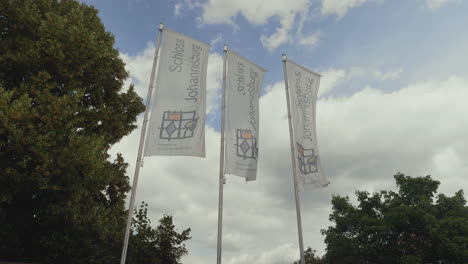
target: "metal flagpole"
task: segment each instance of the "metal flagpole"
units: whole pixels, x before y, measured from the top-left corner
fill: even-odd
[[[294,144],[292,127],[291,110],[289,97],[288,78],[287,80],[286,62],[287,58],[285,54],[282,55],[285,85],[288,112],[289,130],[290,137],[291,153],[293,172],[294,188],[296,207],[297,218],[298,232],[299,239],[300,255],[300,263],[305,264],[304,253],[303,241],[302,232],[302,224],[300,208],[299,194],[297,177],[296,170],[296,164],[294,148]]]
[[[143,158],[142,156],[143,152],[143,148],[145,140],[145,136],[148,119],[149,112],[152,96],[154,77],[157,63],[161,40],[161,34],[164,27],[162,23],[160,23],[159,28],[157,40],[157,47],[155,51],[150,80],[147,97],[146,104],[146,108],[140,138],[139,147],[137,157],[133,183],[131,194],[128,216],[125,235],[121,258],[121,264],[125,264],[131,226],[132,218],[133,213],[139,173],[143,163]]]
[[[224,130],[225,108],[225,100],[226,78],[226,67],[227,53],[228,49],[226,44],[224,45],[223,68],[223,73],[222,96],[222,110],[221,133],[221,139],[220,162],[219,187],[219,195],[218,218],[218,226],[217,249],[217,264],[221,264],[222,240],[222,220],[223,212],[222,214],[223,208],[223,186],[226,181],[224,174],[224,159],[225,153],[224,149],[225,145],[224,140]]]

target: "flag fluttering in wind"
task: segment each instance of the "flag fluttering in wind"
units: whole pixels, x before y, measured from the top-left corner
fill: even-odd
[[[167,156],[205,156],[205,121],[206,99],[206,82],[209,45],[203,43],[166,28],[163,32],[156,77],[154,98],[150,116],[148,133],[146,139],[144,156],[160,155]]]
[[[329,183],[323,175],[320,163],[320,157],[318,153],[316,130],[316,103],[318,92],[320,79],[320,75],[288,60],[284,53],[282,56],[284,70],[288,115],[290,138],[293,172],[294,190],[296,206],[300,259],[300,264],[305,264],[301,214],[300,205],[299,188],[307,184],[319,187],[328,185]]]
[[[265,70],[241,56],[229,50],[224,44],[223,69],[222,123],[221,128],[220,169],[219,180],[218,228],[217,247],[217,264],[221,264],[222,254],[222,234],[223,186],[226,183],[225,174],[231,174],[243,177],[248,181],[256,180],[258,152],[259,118],[259,94],[262,83]]]
[[[311,184],[315,186],[327,186],[329,183],[323,175],[320,161],[320,157],[317,146],[316,125],[316,103],[320,80],[320,75],[301,66],[289,60],[286,60],[286,71],[289,90],[290,106],[290,111],[292,122],[293,142],[296,170],[298,182],[300,186],[307,184]]]
[[[208,45],[168,29],[161,23],[159,27],[158,37],[149,84],[146,106],[141,133],[130,200],[123,248],[120,263],[125,264],[138,182],[139,173],[143,163],[143,156],[159,155],[164,156],[194,156],[205,157],[205,132],[206,86],[207,66],[209,47]],[[151,109],[152,93],[155,85],[154,105]],[[151,114],[148,125],[148,117],[151,110]],[[147,134],[146,129],[149,124],[149,129]]]
[[[228,50],[226,55],[227,65],[225,95],[225,118],[224,122],[225,126],[225,174],[231,174],[243,177],[248,181],[256,180],[257,169],[259,132],[259,94],[263,80],[265,70],[232,51]]]

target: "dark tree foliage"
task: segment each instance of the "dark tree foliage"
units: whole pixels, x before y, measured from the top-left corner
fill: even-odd
[[[132,223],[132,229],[134,234],[129,241],[128,259],[128,263],[163,264],[180,264],[180,258],[188,253],[184,243],[184,242],[190,239],[190,228],[178,233],[173,225],[172,216],[165,215],[159,220],[159,224],[156,229],[152,228],[150,219],[147,216],[147,204],[143,203],[138,210],[134,210],[135,216]]]
[[[329,219],[336,224],[321,232],[326,236],[327,252],[325,256],[326,263],[368,263],[391,264],[448,263],[452,264],[468,263],[468,209],[462,190],[456,192],[453,197],[448,197],[443,194],[436,195],[439,183],[429,176],[413,178],[399,173],[395,176],[398,192],[386,191],[371,194],[364,191],[356,192],[358,203],[357,207],[351,204],[348,197],[342,197],[336,196],[332,198],[333,211]]]
[[[73,0],[1,0],[0,5],[0,260],[48,263],[119,263],[126,219],[124,200],[130,188],[126,174],[127,165],[120,154],[114,161],[109,161],[108,149],[135,128],[136,116],[144,110],[142,100],[131,87],[126,91],[122,89],[127,73],[114,45],[114,36],[106,31],[94,8]],[[162,228],[169,226],[170,217],[163,217]],[[188,232],[183,237],[175,236],[174,243],[187,238]],[[161,231],[155,235],[160,239],[168,234]],[[175,259],[183,252],[183,247],[174,255]]]
[[[321,264],[325,263],[323,259],[318,256],[316,256],[316,251],[309,247],[304,252],[304,258],[305,264]],[[300,260],[296,261],[292,264],[301,264]]]

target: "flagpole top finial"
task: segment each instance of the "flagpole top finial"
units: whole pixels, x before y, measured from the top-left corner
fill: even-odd
[[[159,30],[163,30],[164,28],[164,24],[161,22],[159,25]]]
[[[227,44],[224,44],[224,48],[223,51],[226,52],[227,52],[228,48]]]
[[[286,54],[283,53],[282,56],[282,60],[285,61],[287,60],[287,58]]]

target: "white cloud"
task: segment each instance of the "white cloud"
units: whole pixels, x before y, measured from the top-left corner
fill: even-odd
[[[388,72],[376,71],[377,70],[372,71],[372,73],[376,79],[384,81],[387,80],[392,80],[400,78],[400,76],[403,70],[400,68]]]
[[[174,14],[175,16],[179,16],[182,15],[182,12],[188,10],[193,10],[201,6],[200,2],[197,0],[182,0],[180,1],[174,5]]]
[[[210,41],[210,46],[212,46],[212,47],[221,42],[223,38],[223,37],[222,33],[218,33],[215,37],[215,38]]]
[[[318,123],[324,124],[319,130],[319,136],[324,135],[320,146],[325,146],[330,153],[330,162],[337,162],[342,164],[341,173],[337,172],[336,168],[330,168],[332,174],[344,180],[352,175],[360,175],[359,181],[369,181],[376,186],[375,178],[377,173],[384,174],[392,173],[398,170],[415,176],[431,172],[435,178],[442,179],[443,184],[451,179],[462,179],[461,174],[468,172],[466,166],[457,163],[453,156],[464,157],[468,154],[464,149],[468,145],[468,141],[464,135],[468,130],[468,118],[460,113],[466,112],[468,108],[460,97],[468,94],[464,88],[468,84],[468,80],[458,77],[451,77],[444,81],[435,81],[419,83],[412,85],[391,93],[385,93],[369,87],[351,96],[324,100],[319,103]],[[445,167],[440,165],[448,156],[455,166],[451,174],[446,174]],[[340,122],[330,121],[339,116]],[[458,187],[452,185],[452,190]],[[387,179],[390,184],[392,179]]]
[[[394,69],[389,71],[382,71],[377,69],[373,69],[361,67],[351,67],[349,71],[348,72],[348,79],[357,78],[362,78],[378,80],[382,81],[398,79],[403,71],[403,69],[401,68]]]
[[[220,54],[214,53],[210,53],[208,60],[209,62],[207,70],[207,114],[213,114],[218,108],[218,102],[221,95],[222,76],[223,64],[223,58]]]
[[[298,38],[298,42],[300,45],[312,47],[317,45],[320,39],[319,36],[320,34],[317,32],[308,36],[304,36],[302,35]]]
[[[347,76],[348,73],[344,70],[340,69],[330,69],[322,73],[322,77],[320,81],[320,83],[319,96],[320,96],[332,90],[337,86],[346,80]]]
[[[177,3],[179,4],[175,4],[174,7],[174,14],[175,16],[179,16],[181,13],[182,5],[183,7],[182,3]]]
[[[323,238],[319,231],[329,225],[328,218],[331,209],[330,202],[332,194],[349,195],[356,190],[380,190],[394,187],[392,175],[399,171],[415,176],[429,173],[442,182],[441,190],[449,194],[461,187],[468,186],[468,167],[463,161],[468,159],[468,106],[465,101],[468,96],[468,77],[454,76],[443,80],[435,80],[415,83],[389,93],[385,93],[375,88],[368,87],[350,96],[342,97],[329,96],[319,100],[317,108],[317,121],[319,148],[325,173],[331,182],[329,187],[311,191],[307,190],[301,191],[301,199],[305,245],[318,250],[320,254],[324,252]],[[280,82],[270,86],[260,100],[260,128],[259,164],[257,181],[246,183],[240,178],[228,176],[224,191],[224,262],[229,264],[260,263],[290,263],[298,257],[296,221],[295,217],[284,84]],[[187,244],[190,256],[184,257],[183,262],[197,264],[214,262],[216,255],[216,239],[220,134],[208,124],[206,131],[206,158],[184,157],[147,157],[140,176],[137,200],[148,201],[150,217],[155,224],[163,213],[173,214],[177,229],[192,227],[192,238]],[[331,69],[323,72],[322,90],[330,91],[345,81],[365,75],[383,79],[396,77],[398,70],[386,72],[357,67],[349,69]],[[131,78],[139,85],[147,81],[154,49],[150,44],[146,50],[136,56],[124,56]],[[128,174],[132,176],[140,132],[138,128],[111,149],[111,153],[121,152],[130,164]],[[208,97],[219,98],[222,57],[218,54],[209,54]],[[210,112],[220,111],[215,99],[208,99]],[[141,125],[141,115],[137,123]]]
[[[450,2],[450,0],[426,0],[426,4],[428,8],[433,9],[437,9]]]
[[[149,42],[143,51],[138,53],[134,56],[130,56],[124,53],[119,54],[124,61],[126,65],[126,70],[129,71],[129,78],[126,82],[126,86],[131,83],[133,83],[137,92],[141,97],[145,98],[147,94],[151,72],[155,49],[155,46],[153,42]]]
[[[270,52],[274,49],[287,42],[289,38],[289,32],[293,25],[295,16],[296,15],[292,14],[291,15],[287,15],[283,17],[281,17],[280,21],[281,27],[277,28],[275,32],[271,36],[267,36],[263,34],[261,35],[261,39],[262,45],[268,49]]]
[[[190,10],[200,7],[202,8],[202,15],[197,18],[197,23],[204,24],[229,24],[233,26],[234,30],[238,30],[238,26],[235,22],[236,16],[243,16],[250,23],[254,25],[267,25],[273,18],[279,22],[280,26],[274,29],[273,33],[265,34],[261,34],[260,39],[263,46],[271,51],[290,40],[300,45],[313,46],[317,45],[319,38],[318,31],[312,34],[302,35],[302,25],[308,16],[310,7],[316,4],[319,1],[305,0],[272,0],[267,3],[262,0],[239,0],[235,1],[227,0],[209,0],[202,4],[197,1],[185,0],[175,4],[175,14],[179,16],[184,5]],[[349,9],[358,6],[370,0],[321,0],[322,6],[321,10],[323,15],[331,15],[335,14],[341,18],[347,13]],[[290,32],[294,29],[298,16],[300,18],[298,34],[295,36],[291,36]]]
[[[322,0],[322,8],[321,10],[322,14],[326,15],[330,15],[334,14],[338,16],[338,18],[340,18],[344,17],[349,10],[350,9],[361,5],[370,0]]]
[[[236,1],[224,0],[208,0],[203,6],[203,22],[209,24],[219,24],[232,22],[232,18],[239,14],[243,15],[250,23],[257,25],[266,24],[269,19],[274,16],[283,17],[303,11],[308,5],[308,0],[292,0],[288,1],[276,0],[269,1],[267,4],[261,0],[240,0]]]
[[[189,9],[192,10],[196,8],[201,6],[200,2],[197,0],[184,0],[184,2]]]
[[[329,92],[339,85],[345,82],[353,79],[364,78],[369,81],[374,80],[382,81],[398,79],[400,76],[403,70],[400,68],[389,71],[384,71],[373,69],[369,69],[361,67],[352,67],[348,70],[342,69],[336,69],[332,68],[322,72],[321,84],[319,91],[319,96],[320,96]]]
[[[210,24],[234,24],[234,18],[238,15],[244,16],[251,24],[258,25],[263,25],[268,23],[269,19],[275,17],[279,19],[280,27],[277,28],[273,34],[269,35],[262,34],[261,39],[263,46],[270,50],[274,49],[288,40],[289,32],[293,26],[296,15],[309,7],[309,0],[292,0],[288,1],[278,0],[274,0],[270,1],[266,4],[263,0],[241,0],[237,1],[225,0],[209,0],[203,7],[203,13],[202,17],[203,23]]]
[[[309,34],[307,35],[303,33],[304,29],[304,25],[307,20],[309,17],[309,9],[305,9],[300,15],[300,20],[299,18],[296,34],[296,43],[303,46],[307,46],[309,48],[313,47],[317,45],[320,39],[321,32],[319,31],[314,32],[316,33]]]

